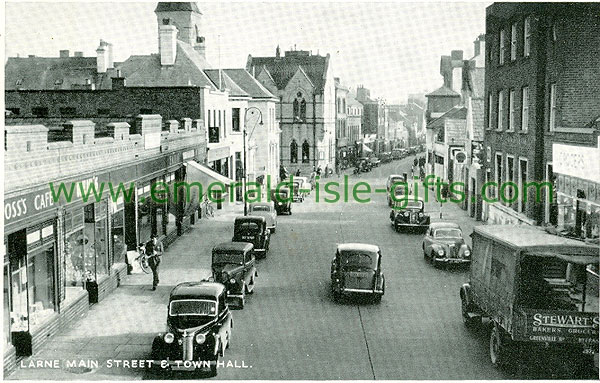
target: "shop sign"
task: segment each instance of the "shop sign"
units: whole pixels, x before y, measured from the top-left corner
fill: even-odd
[[[183,152],[183,159],[184,161],[190,159],[194,158],[195,154],[195,152],[192,148],[192,150],[190,150]]]
[[[574,146],[554,143],[553,146],[553,172],[579,178],[596,182],[600,182],[600,148],[594,147]]]
[[[42,212],[53,208],[55,204],[52,197],[51,191],[46,189],[11,198],[6,199],[4,203],[4,214],[5,224],[8,224],[19,219],[25,218],[34,214]]]

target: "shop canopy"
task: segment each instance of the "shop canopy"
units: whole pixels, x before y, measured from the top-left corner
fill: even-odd
[[[215,171],[192,160],[186,162],[187,170],[187,177],[186,181],[190,183],[193,182],[198,182],[202,185],[203,193],[206,192],[211,184],[219,184],[219,186],[214,186],[212,190],[220,190],[224,188],[226,193],[229,189],[230,185],[234,183],[235,181],[216,172]]]
[[[368,145],[363,144],[362,149],[364,153],[369,153],[374,151],[367,146]]]

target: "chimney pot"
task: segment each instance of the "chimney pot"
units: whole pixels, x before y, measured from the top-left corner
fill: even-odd
[[[74,57],[83,57],[83,52],[79,51],[75,51],[74,53]]]
[[[65,58],[69,57],[69,52],[70,54],[69,50],[60,50],[59,53],[60,58]]]

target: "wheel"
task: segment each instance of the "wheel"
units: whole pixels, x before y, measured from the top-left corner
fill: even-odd
[[[150,259],[147,257],[142,255],[139,259],[140,268],[141,268],[143,272],[147,274],[151,273],[151,269],[149,265],[148,259]]]
[[[246,288],[245,283],[243,287],[242,285],[242,295],[238,302],[239,306],[240,309],[244,309],[245,303],[245,296]]]
[[[380,303],[382,299],[382,294],[376,294],[374,298],[374,302],[376,303]]]
[[[508,358],[510,353],[509,346],[509,342],[510,342],[496,323],[495,322],[490,335],[490,341],[489,348],[490,358],[491,362],[494,367],[499,368],[506,366],[508,362]]]
[[[463,321],[464,325],[468,328],[473,328],[480,324],[481,322],[481,316],[471,316],[468,314],[472,311],[468,303],[467,299],[463,296],[461,296],[461,309]]]

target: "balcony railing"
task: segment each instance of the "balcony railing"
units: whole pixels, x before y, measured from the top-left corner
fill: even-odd
[[[209,143],[219,143],[220,135],[219,127],[209,127]]]

